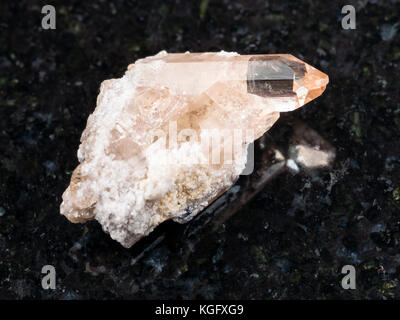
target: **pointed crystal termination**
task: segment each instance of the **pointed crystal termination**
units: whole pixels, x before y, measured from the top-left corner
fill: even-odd
[[[99,221],[105,231],[124,246],[129,247],[149,233],[159,224],[169,218],[182,223],[188,221],[218,197],[232,185],[244,169],[248,160],[248,145],[269,129],[279,117],[279,113],[293,110],[321,95],[328,83],[328,76],[289,54],[261,55],[241,55],[222,51],[218,53],[198,53],[168,54],[164,51],[154,56],[141,59],[130,65],[123,78],[107,80],[102,83],[96,109],[88,118],[87,126],[82,135],[78,155],[80,164],[73,172],[70,185],[64,193],[60,212],[73,222],[84,222],[93,218]]]

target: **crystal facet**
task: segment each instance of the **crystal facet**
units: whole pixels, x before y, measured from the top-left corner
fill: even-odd
[[[244,169],[248,158],[248,145],[269,129],[279,117],[279,113],[293,110],[321,95],[328,83],[328,76],[289,54],[269,55],[241,55],[222,51],[218,53],[198,53],[168,54],[164,51],[154,56],[141,59],[130,65],[123,78],[107,80],[102,83],[96,109],[88,118],[87,126],[82,135],[78,156],[80,164],[73,172],[70,185],[64,193],[60,212],[73,222],[84,222],[93,218],[100,222],[104,230],[123,245],[128,248],[166,219],[171,219],[180,222],[188,221],[230,187]]]

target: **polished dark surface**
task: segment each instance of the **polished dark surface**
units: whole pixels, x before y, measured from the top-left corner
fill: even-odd
[[[0,299],[15,299],[203,298],[256,299],[391,299],[400,297],[400,78],[398,74],[400,59],[400,42],[397,27],[400,5],[398,1],[361,0],[354,2],[357,10],[357,30],[341,29],[341,3],[334,1],[201,1],[191,4],[187,1],[52,1],[57,10],[57,30],[41,30],[41,8],[45,1],[0,1]],[[88,116],[94,109],[101,80],[122,76],[128,64],[164,49],[170,52],[236,51],[243,54],[264,53],[290,53],[329,75],[330,83],[323,95],[294,113],[338,149],[333,169],[297,174],[283,173],[265,187],[259,195],[216,230],[202,239],[185,263],[175,255],[179,250],[174,242],[182,229],[172,222],[163,226],[167,239],[142,242],[127,250],[109,238],[96,222],[80,225],[72,224],[59,214],[61,197],[78,162],[76,152]],[[57,288],[53,292],[41,288],[41,268],[48,263],[57,269]],[[357,290],[344,290],[341,286],[341,268],[347,264],[355,265],[357,273]],[[283,144],[291,128],[278,121],[269,134]]]

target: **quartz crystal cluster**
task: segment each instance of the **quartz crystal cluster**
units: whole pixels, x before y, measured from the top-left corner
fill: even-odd
[[[70,185],[64,193],[60,212],[73,222],[84,222],[90,219],[97,219],[106,233],[126,247],[130,247],[164,221],[170,218],[182,223],[188,221],[233,185],[245,167],[248,156],[248,145],[263,134],[277,121],[280,112],[292,111],[322,94],[328,82],[327,75],[289,54],[259,55],[242,55],[226,52],[169,54],[164,51],[156,55],[139,60],[130,65],[123,78],[107,80],[102,83],[97,100],[97,107],[88,119],[87,126],[82,135],[78,154],[79,164],[72,174]]]

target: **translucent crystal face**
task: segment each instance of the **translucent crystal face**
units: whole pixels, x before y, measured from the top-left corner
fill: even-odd
[[[190,115],[191,122],[182,124],[182,115],[179,127],[211,128],[214,124],[214,128],[228,127],[237,129],[250,128],[254,129],[254,138],[260,137],[267,129],[265,123],[266,119],[272,118],[277,119],[273,112],[284,112],[294,110],[320,95],[324,90],[328,82],[328,76],[291,55],[239,55],[219,52],[211,53],[160,54],[156,56],[138,60],[135,64],[134,68],[137,72],[136,80],[141,88],[158,93],[152,95],[154,99],[153,105],[150,100],[148,104],[154,106],[160,101],[158,97],[162,90],[167,90],[169,101],[165,99],[161,101],[162,107],[155,108],[159,111],[167,109],[170,113],[165,113],[164,120],[168,120],[168,116],[178,112],[182,114],[202,110],[194,117]],[[152,119],[151,127],[155,123]]]
[[[226,82],[233,83],[237,81],[247,81],[246,93],[254,94],[267,99],[263,102],[268,106],[271,102],[271,98],[278,97],[293,98],[294,100],[287,103],[286,111],[292,110],[299,107],[321,95],[329,81],[328,76],[315,68],[289,54],[269,55],[233,55],[217,53],[192,53],[188,54],[174,54],[162,55],[139,60],[134,66],[139,67],[143,64],[154,64],[159,63],[157,70],[157,79],[153,78],[154,74],[143,75],[142,82],[148,82],[152,76],[153,83],[162,86],[166,86],[186,94],[199,94],[210,88],[218,82]],[[276,98],[274,102],[283,101]]]
[[[247,74],[248,90],[249,93],[259,95],[263,97],[294,97],[296,100],[296,108],[297,108],[317,97],[324,91],[329,80],[327,75],[296,58],[290,55],[260,55],[249,58],[248,72]]]
[[[273,56],[263,55],[261,56],[255,56],[250,58],[248,63],[247,82],[247,89],[248,93],[258,95],[262,97],[291,96],[296,95],[293,89],[295,80],[301,83],[305,73],[305,67],[304,63],[294,62],[286,58],[278,56]]]
[[[197,53],[169,54],[165,52],[134,62],[122,78],[103,81],[98,99],[96,109],[88,119],[87,126],[82,136],[78,156],[81,163],[75,170],[70,185],[64,194],[60,212],[74,222],[82,222],[95,217],[112,237],[128,247],[147,234],[162,221],[169,219],[186,221],[198,213],[232,185],[246,165],[249,144],[266,132],[278,120],[280,112],[294,110],[320,95],[328,84],[328,76],[302,61],[290,55],[241,55],[221,51],[217,53]]]

